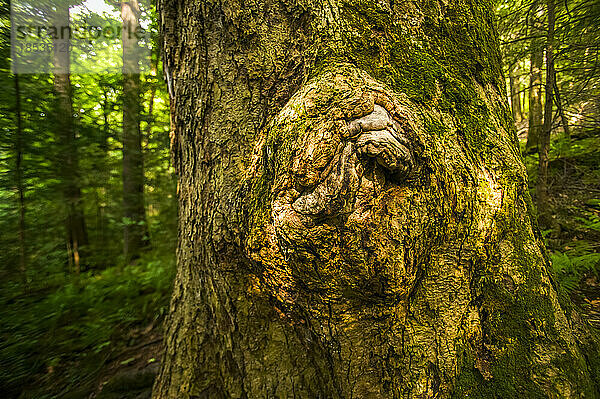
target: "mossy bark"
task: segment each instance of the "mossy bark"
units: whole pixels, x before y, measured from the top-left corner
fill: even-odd
[[[283,0],[278,2],[161,2],[160,8],[172,109],[172,151],[179,178],[180,221],[177,275],[166,333],[166,351],[162,370],[154,388],[154,398],[285,397],[438,398],[463,397],[597,397],[596,341],[554,285],[546,253],[535,226],[524,167],[505,94],[490,2],[437,2],[335,1],[323,2]]]

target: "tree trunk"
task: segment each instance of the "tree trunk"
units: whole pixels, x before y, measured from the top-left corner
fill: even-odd
[[[556,70],[554,76],[553,89],[555,102],[561,119],[561,123],[564,133],[564,135],[569,141],[571,136],[568,120],[564,109],[563,104],[558,86],[556,75]]]
[[[14,77],[15,99],[16,129],[15,153],[16,153],[15,176],[15,183],[17,192],[19,215],[19,225],[18,229],[19,245],[19,271],[22,277],[25,287],[27,287],[27,270],[26,253],[25,230],[25,215],[26,211],[25,200],[25,190],[23,174],[23,134],[21,102],[21,94],[19,82],[19,75],[15,72]]]
[[[536,188],[536,195],[539,221],[542,226],[546,227],[550,226],[550,214],[548,199],[548,172],[550,140],[553,124],[553,117],[554,87],[555,83],[554,60],[554,48],[555,9],[554,0],[546,0],[547,10],[547,27],[546,50],[546,80],[545,89],[544,122],[539,141],[538,153],[539,155],[538,174]]]
[[[140,92],[139,53],[137,39],[134,33],[137,27],[140,10],[137,0],[121,2],[121,14],[124,26],[122,38],[123,52],[123,191],[125,224],[124,229],[124,254],[127,263],[140,256],[142,250],[149,246],[149,238],[145,215],[144,198],[144,176],[143,157],[141,144],[140,115]]]
[[[152,129],[154,125],[155,120],[154,111],[154,105],[156,96],[157,84],[158,65],[160,58],[160,53],[157,48],[153,48],[151,56],[151,64],[149,73],[146,76],[146,86],[150,86],[150,95],[147,116],[146,120],[147,124],[146,129],[146,133],[147,140],[150,140],[152,133]]]
[[[518,63],[514,63],[516,64],[510,69],[509,74],[509,79],[511,102],[511,106],[512,114],[514,119],[517,124],[521,122],[522,118],[522,112],[520,96],[520,91]]]
[[[106,228],[105,208],[108,201],[108,189],[110,174],[110,170],[108,166],[108,161],[107,157],[102,160],[98,181],[98,186],[96,190],[97,202],[97,219],[99,247],[105,250],[107,241]],[[113,106],[109,98],[109,87],[102,85],[102,114],[103,118],[102,129],[102,136],[100,144],[100,148],[103,154],[108,154],[109,144],[109,139],[111,130],[110,123],[110,111]]]
[[[179,178],[179,225],[178,268],[167,326],[163,366],[154,388],[154,398],[298,397],[303,398],[598,397],[598,349],[587,328],[556,289],[542,240],[535,226],[526,175],[508,106],[490,3],[464,2],[300,1],[257,2],[165,1],[160,2],[167,79],[171,89],[172,155]]]
[[[62,184],[66,205],[66,214],[67,246],[71,248],[70,255],[76,270],[79,270],[80,262],[80,248],[87,244],[87,235],[82,207],[77,148],[75,130],[73,124],[73,116],[70,73],[70,51],[69,46],[70,42],[67,30],[61,28],[69,26],[69,10],[67,5],[61,5],[56,8],[55,21],[55,26],[59,27],[59,37],[54,40],[54,88],[56,99],[56,121],[55,125],[56,135],[59,139],[60,143],[59,175],[61,176]]]
[[[526,147],[528,151],[533,151],[537,150],[541,130],[543,125],[542,118],[542,79],[543,57],[543,46],[538,39],[532,39],[530,62],[529,106],[529,118],[527,142]]]

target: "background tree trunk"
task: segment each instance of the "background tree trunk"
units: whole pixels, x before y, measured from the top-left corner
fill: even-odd
[[[25,215],[26,211],[25,198],[25,190],[23,174],[23,131],[21,105],[21,92],[19,82],[19,75],[15,73],[14,76],[15,102],[16,126],[16,130],[15,151],[16,155],[15,170],[15,183],[17,192],[19,215],[18,231],[19,243],[19,268],[25,287],[27,287],[27,270],[26,253],[25,230]]]
[[[538,152],[539,156],[538,176],[537,180],[536,189],[537,204],[540,224],[547,228],[550,224],[550,211],[548,201],[548,170],[550,143],[550,137],[552,132],[554,115],[553,114],[555,77],[554,66],[554,38],[555,16],[555,9],[554,0],[547,0],[547,27],[546,50],[546,77],[545,94],[544,117],[543,128],[540,135]]]
[[[66,204],[66,213],[67,247],[71,257],[70,264],[74,265],[76,272],[80,267],[80,248],[87,244],[87,235],[81,201],[81,195],[76,137],[73,122],[73,116],[70,74],[70,43],[68,31],[62,28],[69,27],[69,9],[67,4],[59,4],[56,9],[55,20],[55,26],[59,27],[59,38],[54,40],[54,88],[56,99],[56,120],[55,124],[56,134],[60,142],[59,162],[58,166]]]
[[[123,54],[123,201],[125,221],[124,232],[124,251],[126,263],[138,257],[143,249],[150,245],[145,215],[144,196],[144,177],[143,156],[141,142],[142,136],[140,126],[140,90],[139,59],[139,50],[135,33],[138,24],[140,9],[137,0],[121,3],[121,15],[125,29],[122,36]]]
[[[553,89],[555,102],[561,119],[561,124],[563,128],[564,134],[567,139],[570,140],[571,135],[568,121],[561,97],[560,90],[559,91],[556,75],[556,70],[554,76],[554,85]]]
[[[528,151],[534,151],[537,149],[541,130],[543,126],[542,117],[542,79],[543,57],[543,45],[539,43],[539,39],[532,39],[532,46],[530,60],[531,65],[529,91],[529,120],[527,142],[526,147]]]
[[[163,367],[154,388],[154,398],[297,397],[403,397],[598,397],[598,349],[586,327],[555,289],[544,247],[534,223],[526,176],[506,98],[492,13],[487,3],[458,1],[453,3],[364,1],[239,3],[232,1],[165,1],[160,2],[166,72],[171,94],[172,156],[179,175],[179,225],[178,268],[167,326]]]
[[[509,76],[510,91],[511,99],[511,106],[512,114],[514,119],[517,124],[521,122],[522,118],[522,109],[521,104],[520,93],[519,74],[518,63],[514,63],[516,64],[511,68]]]

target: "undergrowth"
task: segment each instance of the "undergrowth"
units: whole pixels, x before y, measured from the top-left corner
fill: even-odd
[[[162,255],[155,252],[147,254],[136,263],[122,268],[115,266],[96,273],[88,272],[77,277],[72,275],[63,276],[63,281],[53,281],[54,288],[45,286],[41,288],[30,287],[29,292],[23,292],[22,285],[15,283],[5,283],[0,301],[3,314],[0,330],[0,397],[10,397],[23,391],[20,397],[50,398],[55,397],[75,386],[90,385],[99,370],[111,355],[127,343],[124,339],[128,331],[136,326],[159,322],[167,312],[171,286],[175,268],[173,255]],[[45,387],[41,392],[40,385]]]
[[[582,281],[587,277],[594,277],[600,281],[600,137],[596,134],[570,138],[562,136],[552,141],[549,168],[550,194],[553,218],[553,226],[542,232],[551,256],[553,271],[560,284],[567,292],[572,293],[581,288]],[[537,174],[538,154],[529,154],[525,159],[533,195]]]

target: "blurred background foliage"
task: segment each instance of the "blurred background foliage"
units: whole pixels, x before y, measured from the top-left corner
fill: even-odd
[[[62,132],[55,130],[60,115],[56,105],[56,79],[52,74],[11,74],[10,24],[9,3],[3,0],[0,27],[0,217],[0,305],[2,309],[0,327],[0,397],[87,397],[96,390],[102,370],[114,363],[123,368],[134,362],[121,358],[126,348],[159,346],[160,325],[166,313],[175,269],[175,249],[177,234],[176,180],[170,163],[168,98],[159,60],[154,8],[145,9],[140,17],[149,28],[153,38],[152,69],[139,75],[139,132],[143,159],[143,178],[145,214],[141,220],[133,220],[124,215],[123,157],[124,74],[70,74],[73,140],[67,149]],[[77,248],[77,259],[70,245],[67,219],[71,208],[64,188],[72,184],[81,191],[77,205],[82,211],[87,242]],[[131,261],[125,259],[123,244],[124,229],[130,224],[143,224],[150,244]],[[77,152],[77,161],[73,173],[65,174],[64,150]],[[138,354],[126,354],[131,357],[139,364]],[[161,360],[153,355],[151,364]]]

